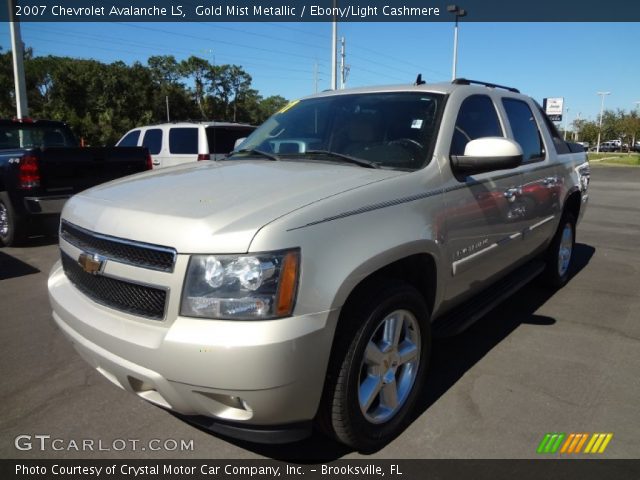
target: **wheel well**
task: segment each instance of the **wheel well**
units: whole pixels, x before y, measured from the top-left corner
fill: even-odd
[[[382,282],[393,281],[402,281],[414,287],[423,297],[425,301],[429,312],[432,313],[434,307],[437,281],[437,270],[435,262],[432,256],[426,253],[412,255],[396,261],[377,270],[366,277],[353,289],[346,300],[345,304],[375,284]]]
[[[581,203],[581,199],[580,192],[576,191],[569,195],[565,203],[565,211],[571,212],[576,220],[578,219],[580,210]]]

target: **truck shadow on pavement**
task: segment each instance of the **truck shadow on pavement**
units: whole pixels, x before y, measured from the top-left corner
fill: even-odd
[[[0,250],[0,280],[3,280],[39,273],[40,270]]]
[[[4,280],[39,273],[40,270],[17,258],[10,254],[15,250],[20,250],[24,248],[29,248],[46,246],[58,243],[58,237],[54,235],[39,235],[27,238],[19,247],[0,250],[0,280]]]
[[[543,287],[540,282],[534,280],[494,309],[464,332],[451,338],[434,339],[432,346],[432,355],[426,385],[414,411],[412,422],[420,416],[453,386],[471,368],[522,324],[537,325],[541,327],[551,326],[556,323],[556,319],[534,314],[556,291]],[[228,442],[255,453],[273,459],[297,463],[313,463],[336,460],[353,451],[351,449],[328,438],[318,432],[314,432],[312,436],[300,442],[282,445],[264,445],[224,438]],[[572,278],[587,266],[596,251],[593,247],[583,244],[575,244]]]

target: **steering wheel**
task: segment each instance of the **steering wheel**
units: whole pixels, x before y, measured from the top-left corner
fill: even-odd
[[[409,151],[413,154],[415,158],[420,158],[424,152],[425,148],[421,143],[413,139],[409,138],[401,138],[392,140],[387,143],[389,145],[397,145]]]

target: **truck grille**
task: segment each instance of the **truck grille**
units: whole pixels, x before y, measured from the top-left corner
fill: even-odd
[[[60,236],[68,242],[86,252],[94,253],[111,260],[139,267],[168,272],[172,272],[174,267],[176,255],[175,249],[167,247],[139,242],[135,242],[92,232],[62,220],[60,230]]]
[[[67,277],[81,292],[94,301],[111,308],[135,315],[141,316],[160,321],[164,316],[167,297],[167,290],[138,284],[100,275],[93,275],[84,271],[77,262],[65,253],[61,251],[61,257],[63,268]]]

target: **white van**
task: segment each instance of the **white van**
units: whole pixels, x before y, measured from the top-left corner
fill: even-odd
[[[178,123],[167,123],[149,126],[138,127],[127,132],[118,142],[115,146],[140,146],[147,147],[152,158],[153,168],[160,168],[173,166],[189,162],[204,160],[216,160],[225,156],[233,150],[236,140],[248,136],[257,127],[247,124],[220,122],[180,122]]]

